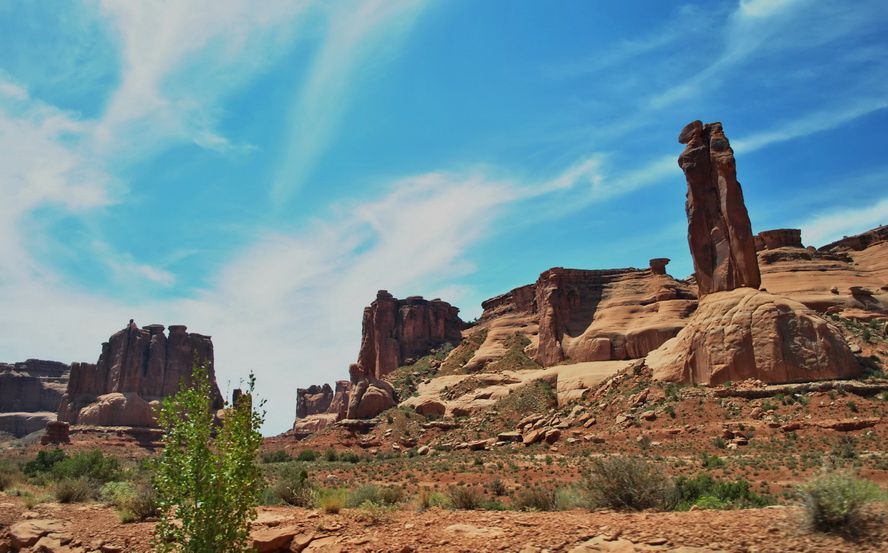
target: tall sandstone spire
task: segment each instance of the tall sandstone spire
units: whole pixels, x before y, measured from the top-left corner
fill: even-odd
[[[687,125],[680,133],[679,142],[687,145],[678,161],[687,181],[686,209],[688,220],[688,237],[700,297],[713,292],[732,290],[741,287],[759,288],[761,281],[755,247],[755,242],[741,187],[736,177],[736,165],[733,151],[720,122],[705,124],[698,120]]]

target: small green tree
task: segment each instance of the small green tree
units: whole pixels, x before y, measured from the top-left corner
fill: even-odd
[[[255,519],[264,486],[262,474],[257,462],[257,455],[262,439],[259,431],[265,414],[253,410],[251,399],[256,379],[250,374],[246,395],[227,409],[221,427],[214,424],[211,383],[206,367],[196,366],[192,372],[191,386],[182,386],[178,393],[164,401],[158,420],[164,431],[164,449],[155,469],[155,481],[161,515],[155,531],[154,547],[160,552],[201,553],[227,553],[252,551],[249,535],[250,522]]]

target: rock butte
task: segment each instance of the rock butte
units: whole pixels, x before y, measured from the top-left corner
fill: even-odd
[[[214,409],[221,408],[223,403],[215,378],[213,363],[213,345],[210,337],[188,332],[184,325],[171,325],[167,336],[163,325],[155,324],[140,328],[131,320],[128,325],[102,344],[102,351],[96,364],[73,363],[66,391],[58,405],[58,420],[82,425],[152,427],[156,425],[154,410],[160,399],[177,393],[181,382],[189,383],[194,362],[207,366],[212,381]]]

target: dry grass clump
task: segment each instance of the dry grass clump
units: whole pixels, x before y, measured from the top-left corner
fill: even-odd
[[[593,460],[590,472],[586,475],[583,483],[588,499],[589,505],[594,508],[609,508],[617,510],[671,509],[676,503],[675,485],[661,467],[642,457],[607,457]]]

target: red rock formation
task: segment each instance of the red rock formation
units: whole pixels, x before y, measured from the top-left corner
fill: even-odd
[[[686,208],[689,224],[688,239],[693,259],[700,298],[710,293],[744,287],[758,288],[761,280],[756,257],[754,240],[740,185],[736,178],[736,168],[733,152],[720,123],[703,124],[695,120],[684,128],[679,137],[679,142],[688,145],[679,158],[679,164],[685,174],[688,186]]]
[[[650,269],[654,274],[663,275],[667,274],[666,271],[666,267],[671,260],[668,258],[655,258],[649,260]]]
[[[888,242],[888,225],[881,226],[860,234],[841,239],[818,248],[819,251],[840,251],[844,250],[861,251],[870,247],[881,243]]]
[[[302,418],[311,415],[323,413],[327,412],[335,395],[329,384],[325,384],[321,386],[313,385],[306,389],[302,388],[297,389],[297,405],[296,418]]]
[[[489,299],[482,302],[482,306],[483,312],[480,321],[486,321],[494,318],[512,314],[530,314],[536,312],[536,291],[535,284],[529,284],[514,289],[506,293]]]
[[[458,309],[439,299],[429,301],[417,296],[399,300],[384,290],[380,290],[375,301],[364,310],[362,329],[362,341],[357,364],[362,375],[381,378],[409,360],[426,355],[430,350],[447,342],[458,344],[461,340],[462,322],[458,316]]]
[[[686,174],[689,188],[688,197],[689,240],[701,294],[699,306],[676,337],[648,355],[645,362],[653,371],[654,379],[692,384],[714,384],[749,379],[770,383],[799,382],[850,377],[860,373],[858,364],[837,328],[800,303],[746,286],[758,286],[760,275],[756,257],[748,258],[752,243],[745,206],[735,177],[733,156],[719,124],[702,126],[698,120],[682,130],[680,141],[689,145],[678,160]],[[784,246],[786,232],[761,238],[763,242],[776,237],[779,255],[807,250]]]
[[[756,251],[766,250],[772,250],[784,247],[803,248],[800,229],[774,229],[761,232],[755,236],[755,245]]]
[[[668,276],[656,274],[649,270],[632,269],[588,270],[553,268],[541,274],[535,286],[539,326],[539,339],[535,360],[543,366],[550,366],[568,359],[574,362],[613,360],[640,358],[677,334],[684,325],[684,320],[696,305],[694,292],[687,285]]]
[[[41,438],[41,445],[58,444],[65,444],[70,443],[69,429],[69,424],[61,421],[51,421],[46,424],[46,432]]]
[[[71,366],[60,362],[29,359],[29,360],[12,364],[0,363],[0,431],[21,437],[41,429],[49,422],[53,421],[61,398],[66,388]]]
[[[652,369],[655,380],[711,385],[754,379],[769,383],[783,383],[852,377],[859,373],[858,365],[838,329],[811,310],[792,300],[757,290],[743,288],[732,291],[712,294],[701,299],[698,309],[678,336],[647,356],[646,363]]]
[[[340,380],[335,383],[334,395],[327,412],[332,413],[337,415],[337,419],[341,419],[346,417],[348,408],[351,385],[350,380]]]
[[[207,365],[213,385],[213,405],[215,409],[222,408],[223,401],[216,384],[213,363],[213,346],[209,336],[186,332],[186,326],[175,325],[169,326],[169,336],[165,335],[163,325],[150,325],[140,328],[131,321],[126,327],[113,335],[103,346],[97,364],[75,363],[72,367],[67,389],[58,407],[59,420],[77,424],[85,409],[89,408],[88,424],[104,425],[116,422],[121,426],[133,421],[140,425],[153,426],[153,420],[146,419],[144,406],[176,393],[181,382],[189,385],[192,366],[196,363]],[[118,394],[109,399],[108,394]]]

